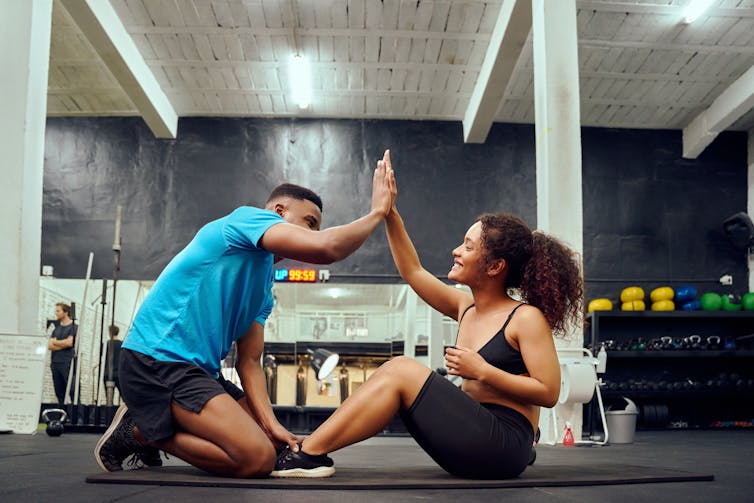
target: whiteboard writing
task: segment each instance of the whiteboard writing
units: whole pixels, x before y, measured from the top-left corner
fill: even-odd
[[[42,384],[45,368],[45,360],[47,348],[47,338],[43,335],[36,336],[24,335],[0,334],[0,430],[11,430],[15,433],[36,433],[39,420],[39,413],[42,396]]]

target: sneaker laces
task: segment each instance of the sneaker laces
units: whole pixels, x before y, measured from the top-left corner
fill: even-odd
[[[143,456],[143,452],[135,452],[128,460],[126,463],[130,469],[139,469],[144,468],[145,464],[142,458]]]
[[[294,457],[294,453],[289,447],[287,448],[286,448],[282,456],[282,461],[291,461]]]
[[[130,468],[142,468],[145,466],[152,466],[145,463],[145,458],[150,459],[154,456],[144,450],[140,450],[135,452],[128,460],[126,465]],[[156,449],[155,450],[159,459],[160,455],[164,455],[166,459],[170,459],[167,453]]]

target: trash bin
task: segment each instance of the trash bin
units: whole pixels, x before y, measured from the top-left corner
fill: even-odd
[[[605,411],[607,427],[609,434],[608,439],[608,443],[613,444],[624,444],[633,443],[635,434],[638,413],[638,409],[633,401],[627,398],[623,397],[626,403],[625,409],[621,410],[609,410]]]

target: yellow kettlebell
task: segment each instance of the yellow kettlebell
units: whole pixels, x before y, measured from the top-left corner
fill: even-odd
[[[631,301],[623,302],[621,308],[622,311],[642,311],[646,310],[646,306],[644,300],[633,300]]]
[[[631,287],[624,288],[621,293],[621,302],[626,303],[633,301],[643,301],[645,293],[641,287],[635,286],[629,286]]]
[[[652,311],[675,311],[675,305],[673,301],[664,299],[665,300],[660,300],[652,303],[651,308]]]
[[[650,294],[650,298],[653,303],[660,301],[666,300],[671,301],[674,297],[674,290],[670,287],[664,286],[653,289]]]
[[[588,312],[599,311],[608,311],[613,309],[613,304],[609,299],[605,298],[597,298],[589,302],[588,307]]]

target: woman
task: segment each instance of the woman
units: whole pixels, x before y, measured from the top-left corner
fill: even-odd
[[[559,399],[560,369],[552,333],[564,332],[568,323],[580,320],[583,292],[581,275],[576,255],[563,244],[541,232],[533,232],[519,219],[509,214],[483,215],[468,229],[462,244],[452,251],[453,264],[447,279],[469,286],[471,295],[444,283],[423,268],[394,204],[385,222],[392,255],[402,277],[430,306],[459,322],[456,346],[445,349],[447,373],[464,378],[460,388],[411,358],[398,357],[382,365],[341,407],[294,451],[287,449],[279,455],[272,477],[325,477],[335,473],[328,453],[377,434],[399,413],[414,439],[444,469],[452,475],[469,478],[508,478],[518,476],[528,464],[541,406],[552,407]],[[391,169],[389,151],[381,162]],[[518,291],[523,303],[511,296]]]

